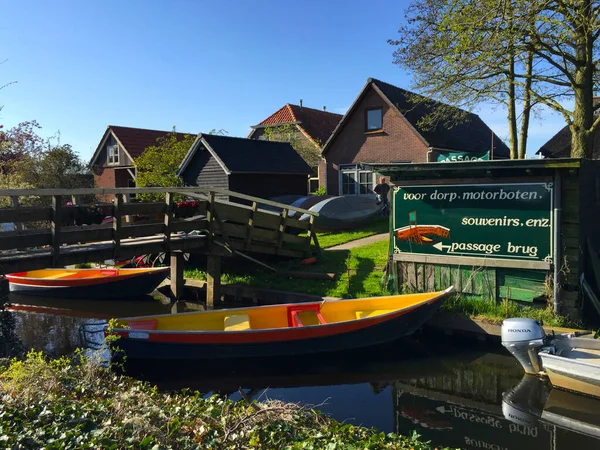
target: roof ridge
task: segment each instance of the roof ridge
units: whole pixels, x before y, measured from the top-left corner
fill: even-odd
[[[292,107],[296,107],[302,110],[306,109],[309,110],[332,115],[339,116],[343,116],[343,114],[335,113],[333,112],[320,109],[309,107],[302,105],[302,106],[294,104],[287,104],[291,106]]]
[[[393,88],[401,91],[410,95],[417,96],[424,100],[423,104],[428,102],[436,104],[455,109],[462,112],[475,116],[479,117],[479,115],[475,113],[459,107],[445,103],[435,99],[426,96],[419,93],[408,90],[384,81],[371,77],[367,80],[371,83],[372,82],[376,84],[379,83],[384,84]]]
[[[145,128],[134,127],[118,125],[108,125],[107,128],[124,128],[134,130],[147,131],[163,133],[171,133],[174,131],[172,130],[161,130]],[[180,134],[196,135],[197,133],[184,132],[178,131],[176,129],[175,133]]]
[[[250,140],[257,140],[255,139],[251,139],[246,137],[236,136],[228,136],[215,134],[203,133],[198,133],[203,137],[207,137],[205,136],[213,137],[229,139],[233,139]],[[287,141],[278,141],[262,140],[260,141],[265,142],[279,144],[289,144],[289,142]]]
[[[286,106],[293,120],[293,122],[298,122],[298,118],[296,116],[292,107],[290,103],[286,103],[285,108]]]

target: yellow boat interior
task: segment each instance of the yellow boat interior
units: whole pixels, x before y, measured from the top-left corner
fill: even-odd
[[[34,279],[45,279],[49,280],[56,279],[86,279],[110,277],[143,273],[156,269],[142,268],[121,269],[117,268],[115,269],[45,269],[9,274],[13,276]]]
[[[124,318],[117,320],[121,327],[142,330],[205,331],[233,331],[258,330],[320,325],[372,318],[421,305],[448,291],[344,300],[330,300],[317,303],[295,304],[285,304],[268,306],[219,310],[140,317]]]

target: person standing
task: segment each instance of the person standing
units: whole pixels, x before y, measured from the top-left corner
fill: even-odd
[[[388,196],[390,190],[390,186],[386,183],[386,180],[383,176],[380,181],[380,183],[375,186],[374,191],[380,198],[380,199],[384,206],[388,206],[389,205],[389,201]]]

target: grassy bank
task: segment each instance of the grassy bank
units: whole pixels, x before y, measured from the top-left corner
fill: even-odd
[[[317,236],[319,244],[322,248],[327,248],[346,243],[366,237],[382,233],[387,233],[389,230],[389,220],[385,217],[378,217],[371,223],[359,229],[354,230],[327,232],[317,232]]]
[[[78,449],[83,448],[110,449],[228,449],[254,448],[275,449],[347,449],[358,448],[381,449],[410,449],[425,450],[431,447],[417,438],[380,433],[375,430],[340,423],[311,408],[277,401],[253,402],[233,402],[214,395],[207,398],[196,392],[163,393],[147,384],[115,374],[84,358],[75,360],[63,359],[47,361],[38,353],[30,353],[25,360],[0,367],[0,445],[4,448]]]
[[[443,307],[445,311],[464,314],[472,318],[482,319],[491,323],[501,324],[504,319],[512,317],[525,317],[535,319],[544,323],[544,325],[555,327],[571,327],[578,328],[582,325],[573,321],[567,317],[556,314],[550,306],[552,305],[536,307],[522,305],[512,301],[500,303],[482,299],[467,298],[459,296],[455,296],[446,302]]]
[[[244,284],[257,287],[289,291],[316,295],[349,298],[384,295],[381,283],[387,259],[388,241],[382,241],[350,250],[333,250],[325,251],[315,264],[307,266],[301,266],[297,260],[285,260],[277,263],[277,268],[281,270],[327,273],[335,273],[339,275],[336,281],[293,278],[274,273],[255,264],[239,259],[224,261],[223,267],[222,282],[230,284]],[[205,279],[205,272],[197,269],[185,269],[184,276],[190,278]]]

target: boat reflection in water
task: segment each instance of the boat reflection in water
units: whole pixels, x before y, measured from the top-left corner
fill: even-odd
[[[521,379],[522,370],[515,360],[505,355],[486,354],[466,364],[456,362],[449,367],[449,372],[406,381],[396,381],[393,385],[394,407],[396,414],[396,433],[409,434],[414,430],[434,446],[448,446],[453,448],[506,450],[511,449],[591,449],[600,447],[600,400],[551,389],[543,380],[528,375]]]
[[[531,427],[541,424],[568,430],[575,433],[600,439],[600,400],[582,395],[552,388],[543,380],[531,375],[525,375],[520,383],[503,395],[503,412],[505,417],[512,422]]]

